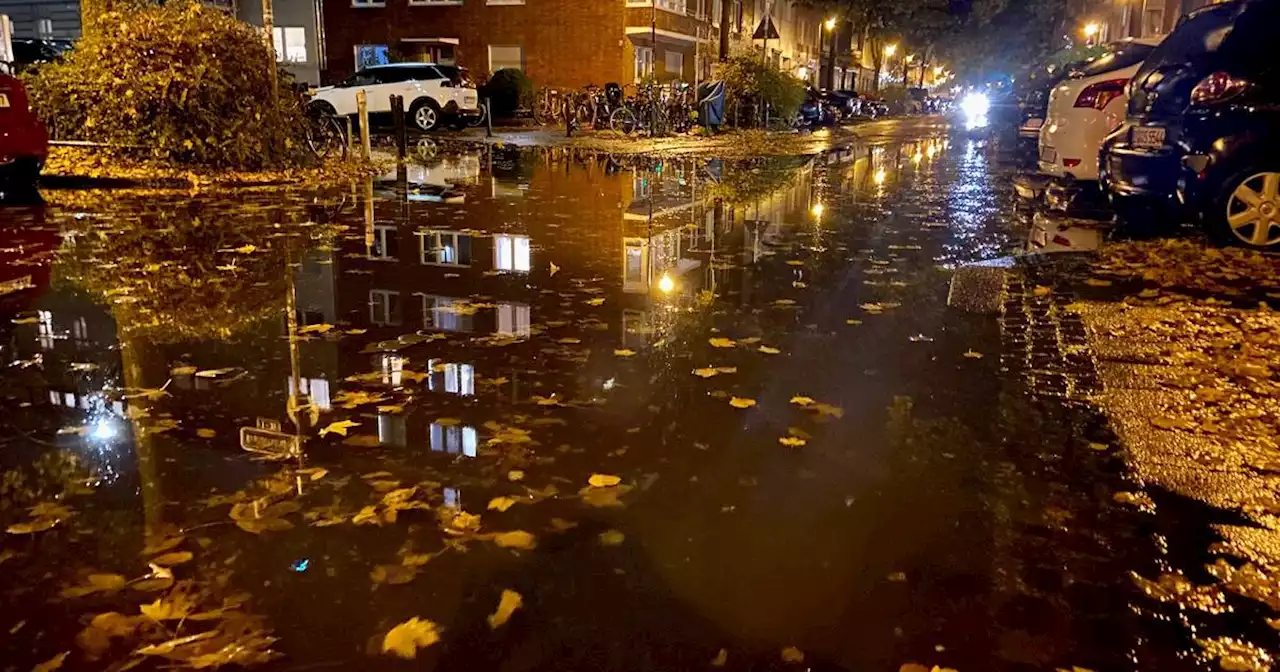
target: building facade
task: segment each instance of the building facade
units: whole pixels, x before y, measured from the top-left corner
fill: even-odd
[[[1082,21],[1097,21],[1100,27],[1099,38],[1102,42],[1127,38],[1146,38],[1163,36],[1171,32],[1181,17],[1190,11],[1225,0],[1103,0],[1089,4],[1084,10]]]
[[[481,78],[502,68],[523,69],[538,86],[578,88],[587,84],[635,83],[649,79],[693,81],[708,78],[719,51],[721,0],[595,0],[585,3],[560,0],[337,0],[324,3],[322,27],[327,49],[321,75],[325,81],[337,81],[363,66],[400,61],[425,61],[463,65]],[[816,11],[786,0],[723,0],[729,2],[730,32],[735,49],[761,48],[762,42],[749,39],[768,11],[781,38],[769,43],[768,56],[779,66],[816,82],[823,17]]]
[[[322,0],[272,0],[273,26],[273,39],[279,64],[300,84],[319,85],[325,45],[320,22]],[[256,26],[262,26],[262,4],[253,0],[238,0],[228,8],[241,20]]]
[[[79,2],[41,0],[0,0],[0,14],[8,15],[13,23],[13,38],[44,39],[76,39],[81,33]]]

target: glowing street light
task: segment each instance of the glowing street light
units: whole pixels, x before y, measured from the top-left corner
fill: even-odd
[[[1092,39],[1097,36],[1100,31],[1100,25],[1095,22],[1090,22],[1084,26],[1083,33],[1087,38]]]
[[[659,290],[665,294],[669,294],[675,290],[675,283],[669,274],[664,272],[658,283]]]
[[[941,66],[935,66],[934,71],[935,77],[938,77],[942,75],[945,69]]]
[[[811,211],[812,215],[816,218],[821,218],[825,210],[825,206],[821,203],[818,203],[812,206]]]
[[[827,19],[824,23],[825,29],[828,31],[832,31],[835,27],[837,21],[835,17],[832,17]]]
[[[897,44],[891,44],[884,47],[884,52],[885,56],[892,58],[896,54],[897,48]]]

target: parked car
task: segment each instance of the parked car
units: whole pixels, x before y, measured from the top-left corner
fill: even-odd
[[[391,109],[390,96],[394,94],[404,96],[409,123],[423,131],[431,131],[447,121],[461,126],[470,118],[480,114],[477,88],[466,70],[456,66],[427,63],[403,63],[374,66],[360,70],[337,85],[320,87],[309,104],[309,109],[326,113],[346,116],[356,114],[356,92],[363,89],[366,93],[368,111],[372,114],[388,113]]]
[[[0,73],[0,191],[29,191],[34,189],[40,172],[47,157],[49,140],[46,128],[30,109],[26,92],[20,80],[10,75]]]
[[[11,40],[13,59],[12,63],[15,67],[15,71],[26,67],[56,60],[72,47],[71,40],[33,39],[20,38]]]
[[[1056,52],[1031,68],[1017,81],[1013,91],[1013,101],[1017,108],[1018,133],[1020,140],[1031,145],[1030,149],[1034,150],[1047,114],[1050,94],[1055,87],[1093,58],[1102,54],[1099,47],[1078,48],[1070,47]],[[1003,111],[995,111],[992,116],[1005,119]],[[993,101],[993,108],[1001,107]]]
[[[1169,37],[1149,56],[1131,83],[1127,120],[1103,142],[1102,179],[1123,221],[1145,224],[1155,214],[1199,221],[1217,241],[1280,251],[1280,125],[1280,75],[1269,55],[1275,26],[1280,24],[1280,4],[1272,0],[1240,0],[1205,7],[1184,17]]]
[[[1103,139],[1124,119],[1128,99],[1126,88],[1142,63],[1161,40],[1157,38],[1121,41],[1109,44],[1105,54],[1081,66],[1050,92],[1047,115],[1039,133],[1038,155],[1040,171],[1053,177],[1089,181],[1098,180],[1098,158]]]
[[[839,123],[841,116],[838,106],[838,102],[833,100],[828,93],[819,91],[815,89],[809,89],[799,109],[800,120],[803,125],[810,126],[821,126],[834,125]]]

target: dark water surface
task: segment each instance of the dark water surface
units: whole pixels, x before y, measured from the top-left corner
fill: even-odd
[[[47,206],[0,209],[10,226],[25,231],[33,288],[4,299],[0,523],[19,532],[0,536],[0,669],[24,670],[66,651],[65,670],[250,662],[262,669],[706,670],[724,649],[726,669],[896,670],[906,662],[964,669],[1175,669],[1176,647],[1159,643],[1161,618],[1135,612],[1128,569],[1144,569],[1154,550],[1102,491],[1122,470],[1116,458],[1087,450],[1097,422],[1052,402],[1035,401],[1002,373],[997,321],[946,310],[949,270],[1005,254],[1014,242],[1007,174],[982,143],[945,135],[892,140],[820,157],[750,162],[623,160],[556,149],[462,153],[409,169],[407,186],[390,179],[325,193],[262,190],[231,195],[58,193]],[[439,638],[409,662],[382,652],[388,631],[415,617],[432,623]],[[504,589],[520,594],[521,604],[504,624],[490,626]],[[147,650],[139,648],[193,635],[199,641]]]

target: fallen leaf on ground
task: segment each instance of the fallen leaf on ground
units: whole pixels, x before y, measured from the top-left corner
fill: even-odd
[[[788,436],[779,438],[779,443],[785,446],[792,447],[800,447],[806,445],[807,441],[801,438]]]
[[[757,402],[754,399],[734,397],[730,399],[730,405],[736,408],[743,409],[755,406]]]
[[[506,532],[494,534],[493,541],[499,546],[505,548],[513,548],[527,550],[533,549],[536,545],[536,536],[526,531],[518,530]]]
[[[349,420],[341,420],[330,424],[320,430],[319,435],[322,437],[330,433],[335,433],[345,437],[348,429],[360,426],[360,423]]]
[[[487,617],[488,622],[491,629],[495,629],[503,625],[508,621],[515,611],[523,605],[522,596],[518,593],[508,589],[504,589],[501,595],[498,607],[495,612]]]
[[[491,499],[487,507],[488,510],[495,510],[501,512],[505,511],[515,504],[516,500],[510,497],[503,496]]]
[[[436,625],[431,621],[415,617],[396,626],[385,635],[382,648],[383,653],[388,653],[404,659],[415,659],[418,649],[429,647],[439,641],[439,633]]]
[[[621,357],[630,357],[636,355],[635,351],[628,349],[616,349],[614,352],[615,355]]]
[[[721,337],[714,337],[709,339],[709,343],[712,347],[719,348],[731,348],[735,347],[735,343],[732,339]]]
[[[36,665],[32,668],[32,672],[52,672],[61,668],[65,659],[70,654],[67,650],[56,655],[52,658]]]
[[[810,405],[814,403],[814,399],[804,396],[794,396],[790,401],[790,403],[804,407]]]
[[[616,486],[621,482],[621,478],[615,475],[601,474],[592,474],[587,483],[593,487],[602,488]]]
[[[794,646],[789,646],[781,650],[781,657],[784,662],[793,663],[802,663],[804,660],[804,653]]]
[[[776,354],[780,354],[781,350],[768,346],[761,345],[758,349],[760,353],[772,355]]]
[[[625,539],[625,534],[617,530],[607,530],[599,535],[599,542],[605,546],[617,546],[622,544]]]

